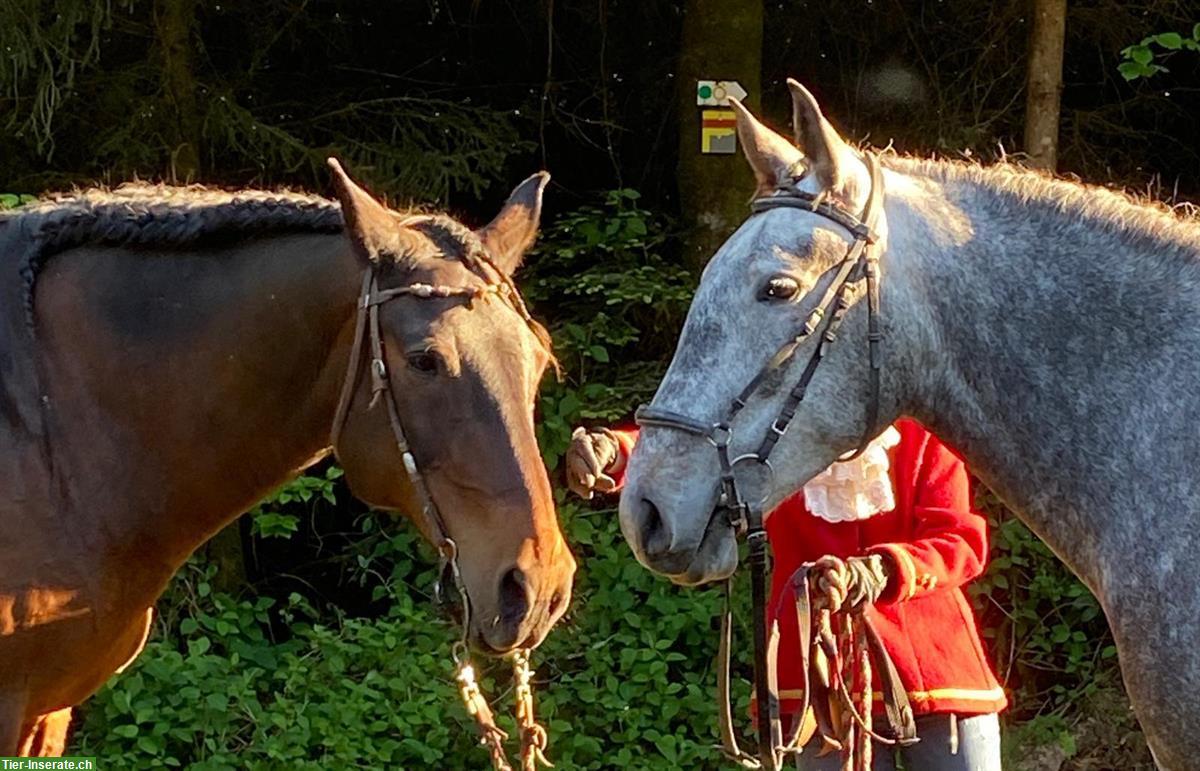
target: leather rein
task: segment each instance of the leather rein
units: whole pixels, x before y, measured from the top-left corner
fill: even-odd
[[[461,606],[461,636],[451,649],[456,668],[455,678],[465,707],[475,721],[481,743],[488,748],[495,771],[512,771],[504,744],[509,735],[496,725],[493,712],[478,686],[469,655],[468,637],[472,617],[470,599],[459,569],[457,544],[448,534],[444,521],[417,463],[404,430],[394,392],[391,387],[379,317],[379,306],[399,297],[426,299],[461,297],[471,304],[492,294],[500,296],[532,327],[535,323],[511,281],[489,282],[483,287],[445,286],[416,283],[396,288],[379,289],[376,265],[365,270],[357,305],[354,337],[330,437],[330,446],[336,448],[360,381],[363,355],[367,354],[372,396],[367,409],[371,410],[381,401],[385,402],[391,431],[406,474],[416,494],[425,533],[439,553],[439,578],[435,588],[435,601],[443,605],[453,592]],[[528,649],[520,649],[513,655],[513,675],[517,722],[520,732],[520,759],[522,771],[535,771],[538,765],[552,766],[544,755],[548,736],[535,719]]]
[[[856,288],[865,281],[868,316],[869,393],[866,420],[857,450],[840,460],[850,460],[862,454],[873,438],[880,410],[881,344],[883,336],[880,322],[878,221],[884,184],[877,157],[870,153],[863,155],[872,185],[861,217],[797,187],[803,175],[797,173],[773,195],[756,198],[751,204],[752,216],[784,207],[817,214],[845,228],[852,239],[845,255],[832,269],[833,278],[799,332],[779,349],[731,403],[722,418],[714,423],[647,405],[640,407],[635,417],[639,426],[673,429],[704,438],[715,447],[720,465],[720,494],[713,518],[721,517],[748,542],[753,611],[754,688],[757,710],[758,758],[742,750],[737,741],[731,708],[732,612],[731,579],[725,582],[718,662],[718,694],[722,753],[747,768],[777,771],[787,755],[799,753],[809,737],[804,735],[808,705],[812,707],[827,748],[844,749],[854,757],[855,767],[870,768],[870,741],[910,743],[915,740],[915,725],[904,689],[867,616],[857,610],[835,619],[828,609],[822,609],[820,592],[809,583],[809,565],[804,566],[791,577],[799,628],[804,690],[800,711],[785,738],[781,724],[777,673],[778,621],[767,627],[769,548],[761,500],[745,498],[737,482],[738,465],[755,466],[769,479],[773,472],[769,457],[793,419],[822,360],[836,340]],[[819,331],[821,335],[800,376],[754,452],[730,457],[733,421],[771,375],[784,371],[795,359],[802,344]],[[879,673],[884,684],[884,702],[894,738],[883,737],[871,730],[871,689],[870,657],[883,662]],[[814,692],[819,684],[841,707],[839,720],[820,706]],[[865,682],[865,698],[855,698],[851,690],[861,691]]]

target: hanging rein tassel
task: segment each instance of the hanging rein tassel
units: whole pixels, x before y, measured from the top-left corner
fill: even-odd
[[[507,760],[504,742],[509,735],[497,726],[491,709],[479,688],[475,676],[474,668],[464,656],[459,662],[456,677],[463,702],[469,714],[474,718],[480,737],[480,743],[488,747],[494,769],[498,771],[513,771]]]
[[[520,649],[514,656],[513,663],[516,709],[516,718],[520,734],[522,771],[535,771],[539,765],[552,768],[553,764],[545,757],[544,752],[548,744],[548,736],[544,727],[537,723],[534,710],[532,683],[532,671],[529,665],[530,652],[526,649]]]
[[[847,611],[836,608],[836,598],[828,597],[807,580],[797,583],[798,590],[805,585],[811,590],[812,605],[820,607],[817,633],[812,636],[812,670],[810,681],[812,689],[808,701],[817,713],[817,725],[824,744],[822,755],[832,751],[841,751],[841,771],[871,771],[875,743],[890,746],[911,744],[916,741],[915,725],[907,697],[893,663],[881,643],[863,607]],[[883,736],[875,732],[873,724],[873,663],[877,661],[891,736]]]
[[[872,766],[872,744],[871,740],[872,722],[872,676],[870,654],[866,636],[865,622],[852,618],[848,620],[853,629],[854,651],[858,657],[858,665],[856,675],[854,695],[859,698],[858,709],[864,720],[863,730],[858,733],[858,745],[856,749],[856,771],[870,771]]]
[[[516,720],[520,733],[520,749],[521,771],[537,771],[538,766],[554,767],[544,754],[548,744],[548,734],[536,720],[533,701],[532,676],[528,649],[520,649],[513,656],[513,674]],[[454,656],[457,665],[456,678],[462,700],[468,712],[476,722],[481,744],[487,747],[495,771],[514,771],[507,758],[505,742],[510,736],[496,725],[493,713],[478,685],[474,669],[464,651],[461,656],[457,645]]]

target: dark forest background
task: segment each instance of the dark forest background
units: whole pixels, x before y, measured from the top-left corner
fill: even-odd
[[[520,279],[537,315],[551,325],[567,375],[547,382],[538,408],[546,462],[556,469],[573,424],[625,420],[664,370],[702,260],[737,221],[750,191],[741,158],[699,159],[692,93],[696,76],[739,80],[771,124],[787,125],[789,76],[808,84],[844,135],[906,153],[1022,163],[1033,2],[867,0],[841,3],[749,0],[434,0],[385,2],[361,0],[0,0],[0,206],[56,190],[135,179],[329,191],[324,159],[335,154],[376,193],[448,209],[469,223],[485,223],[514,183],[541,167],[552,172],[542,240]],[[140,661],[81,710],[71,748],[130,766],[476,768],[486,764],[449,682],[451,629],[429,607],[431,554],[402,523],[366,511],[340,487],[337,467],[325,464],[268,500],[196,556],[160,605],[155,637]],[[619,537],[612,508],[569,501],[560,489],[563,521],[583,565],[575,609],[538,655],[538,698],[560,768],[718,768],[710,664],[715,645],[715,593],[677,591],[640,569]],[[973,589],[998,670],[1014,701],[1004,720],[1010,768],[1148,768],[1148,758],[1122,692],[1107,628],[1095,600],[983,489],[979,501],[994,525],[992,567]],[[1200,3],[1195,0],[1071,0],[1066,11],[1057,173],[1128,189],[1174,204],[1200,197]],[[701,214],[719,214],[717,233],[696,226]],[[488,689],[504,693],[504,671],[498,667]]]

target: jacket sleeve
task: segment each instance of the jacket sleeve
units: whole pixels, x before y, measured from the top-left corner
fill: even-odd
[[[619,446],[619,456],[616,463],[618,469],[610,474],[616,483],[618,491],[624,484],[624,473],[626,466],[636,444],[639,433],[637,426],[627,428],[616,428],[610,429],[615,436]]]
[[[925,595],[938,589],[961,586],[980,575],[987,565],[987,524],[985,518],[972,509],[968,475],[963,462],[932,435],[928,435],[918,466],[911,515],[915,524],[911,540],[878,544],[867,551],[887,556],[893,568],[892,578],[880,602],[899,602]]]

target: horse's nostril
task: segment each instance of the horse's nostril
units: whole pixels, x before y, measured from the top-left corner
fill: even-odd
[[[565,597],[564,591],[558,590],[552,596],[548,611],[549,618],[553,618],[557,616],[563,608]]]
[[[643,550],[647,557],[653,558],[661,556],[670,551],[672,546],[670,533],[656,505],[650,500],[643,498],[641,502],[643,506],[642,537]]]
[[[502,623],[513,624],[520,622],[528,612],[528,599],[526,589],[526,576],[519,568],[514,567],[505,573],[501,580],[499,590],[499,613]]]

